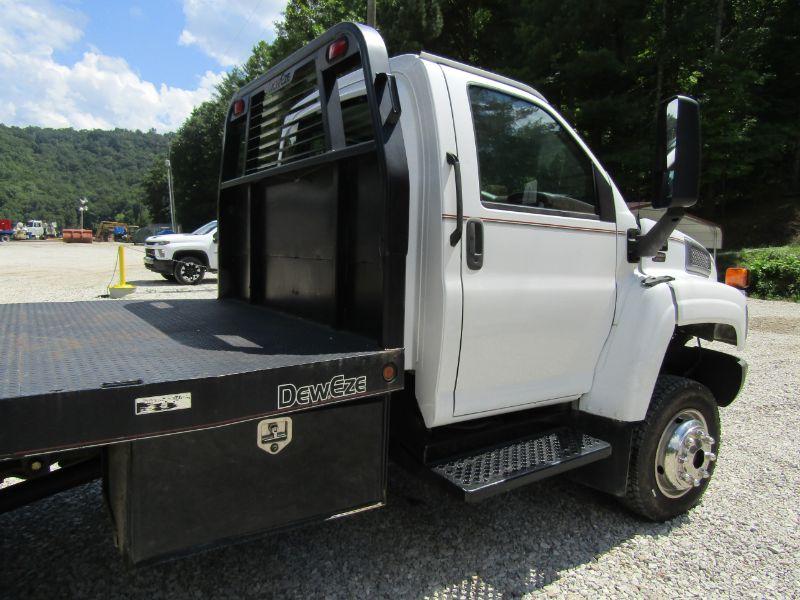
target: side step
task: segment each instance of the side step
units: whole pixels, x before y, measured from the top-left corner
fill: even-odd
[[[469,502],[476,502],[488,497],[595,462],[611,455],[612,449],[610,444],[569,428],[560,428],[456,458],[433,464],[430,470],[447,482],[448,486]]]

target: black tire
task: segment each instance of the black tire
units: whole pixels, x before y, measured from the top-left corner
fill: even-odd
[[[176,281],[175,276],[174,274],[168,273],[160,273],[163,278],[169,281],[174,282]]]
[[[707,432],[714,441],[714,453],[718,453],[721,431],[718,405],[709,389],[697,382],[686,378],[670,375],[663,375],[658,378],[645,420],[638,425],[633,433],[630,463],[626,494],[622,501],[632,512],[652,521],[665,521],[684,513],[698,504],[710,481],[717,461],[707,462],[708,478],[702,480],[699,486],[676,492],[684,494],[674,498],[664,493],[657,479],[659,472],[663,483],[664,467],[655,462],[662,434],[680,420],[672,421],[684,410],[699,412],[706,422]]]
[[[204,263],[199,259],[193,256],[186,256],[176,260],[175,261],[173,273],[176,281],[182,285],[197,285],[203,280],[206,268]]]

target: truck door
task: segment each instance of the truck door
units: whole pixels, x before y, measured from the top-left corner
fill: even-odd
[[[612,323],[615,300],[616,232],[610,188],[570,129],[541,101],[511,86],[482,79],[455,69],[444,67],[450,91],[462,177],[464,228],[460,244],[462,253],[463,325],[454,404],[454,415],[458,416],[574,399],[590,389],[597,360]],[[443,215],[451,220],[455,228],[455,215]]]

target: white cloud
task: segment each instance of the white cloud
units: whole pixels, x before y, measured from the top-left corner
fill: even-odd
[[[106,55],[92,47],[73,65],[61,64],[54,59],[54,51],[68,49],[82,39],[85,17],[80,13],[55,6],[48,0],[34,0],[23,3],[12,0],[0,0],[0,121],[8,124],[107,129],[118,127],[134,129],[168,131],[176,129],[196,105],[210,97],[223,74],[208,71],[199,79],[196,89],[190,90],[144,81],[124,59]]]
[[[275,37],[274,22],[279,19],[288,0],[183,0],[183,10],[186,20],[185,26],[179,37],[179,44],[196,46],[223,66],[227,67],[244,62],[249,56],[253,45],[263,39],[271,42]]]

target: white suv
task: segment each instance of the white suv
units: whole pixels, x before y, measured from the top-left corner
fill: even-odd
[[[218,267],[217,220],[208,223],[189,234],[167,234],[148,237],[145,242],[145,265],[149,270],[160,273],[165,279],[185,285],[195,285],[201,282],[206,271],[216,272]]]

